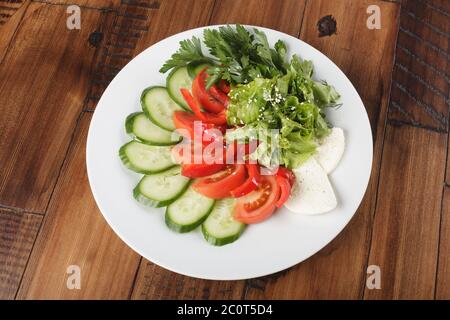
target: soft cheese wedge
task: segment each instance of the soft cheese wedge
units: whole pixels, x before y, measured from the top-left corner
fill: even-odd
[[[285,205],[292,212],[300,214],[311,215],[324,213],[334,209],[337,205],[337,200],[329,180],[326,172],[314,157],[312,157],[299,167],[293,170],[296,177],[296,183],[293,188],[291,195]]]
[[[327,174],[331,173],[337,166],[344,152],[345,146],[345,139],[343,129],[335,127],[331,129],[331,133],[320,141],[317,150],[316,154],[314,156],[319,163]]]

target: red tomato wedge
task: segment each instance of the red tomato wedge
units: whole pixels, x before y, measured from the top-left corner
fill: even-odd
[[[177,164],[191,164],[195,163],[197,164],[204,163],[208,164],[217,163],[223,163],[222,167],[226,166],[225,162],[226,150],[227,149],[221,148],[223,142],[219,140],[214,142],[207,144],[196,143],[192,141],[183,142],[178,144],[171,149],[171,154],[173,161]],[[216,154],[217,150],[221,153]]]
[[[288,169],[285,167],[280,166],[276,174],[278,176],[286,178],[289,182],[291,186],[292,187],[295,181],[295,176],[292,171]]]
[[[200,120],[193,114],[189,112],[185,111],[175,111],[173,115],[173,119],[175,127],[179,129],[185,130],[188,134],[187,138],[194,140],[194,136],[201,138],[204,143],[208,143],[217,139],[222,139],[222,135],[226,130],[225,126],[220,126],[209,123],[204,122]],[[194,121],[198,121],[200,125],[194,126]]]
[[[187,89],[183,88],[180,90],[185,100],[194,113],[196,117],[205,122],[217,125],[226,125],[227,121],[226,116],[226,111],[224,108],[221,112],[217,114],[206,112],[202,112],[199,101],[194,97],[191,94]]]
[[[214,85],[209,90],[212,96],[218,101],[226,107],[228,106],[229,102],[229,98],[225,93],[221,91]]]
[[[241,164],[227,166],[225,169],[210,176],[198,179],[191,186],[198,192],[210,198],[216,199],[220,199],[230,197],[230,191],[234,189],[245,181],[245,166]]]
[[[177,164],[181,164],[181,174],[187,177],[194,178],[205,177],[215,173],[224,169],[226,165],[224,159],[226,153],[225,152],[222,141],[216,141],[207,145],[193,142],[189,143],[182,143],[173,147],[171,151],[172,160]]]
[[[224,168],[224,164],[215,164],[217,163],[209,164],[204,163],[198,164],[192,163],[190,164],[182,164],[181,169],[181,174],[186,177],[193,178],[199,178],[208,176],[216,173],[220,171]]]
[[[230,91],[230,87],[229,83],[225,80],[221,79],[219,82],[219,89],[226,94],[228,94]]]
[[[280,196],[277,202],[276,201],[276,206],[277,208],[281,208],[288,199],[291,191],[291,185],[288,179],[281,176],[276,176],[276,181],[280,189]]]
[[[220,171],[226,167],[223,161],[223,154],[218,156],[220,160],[216,162],[210,162],[205,160],[205,155],[203,154],[204,148],[197,149],[197,160],[194,154],[195,149],[191,148],[191,154],[184,154],[181,152],[178,153],[174,152],[172,154],[174,160],[181,164],[181,174],[186,177],[195,178],[205,177],[211,175]]]
[[[263,221],[272,215],[276,207],[276,203],[279,199],[280,189],[277,184],[274,176],[261,176],[261,179],[256,189],[248,194],[237,199],[235,210],[234,218],[239,221],[248,224],[258,223]]]
[[[248,177],[244,183],[231,191],[231,195],[236,198],[241,197],[255,190],[256,189],[261,178],[259,170],[259,166],[256,164],[252,164],[248,163],[250,164],[246,164],[247,172]]]
[[[219,113],[225,109],[225,102],[229,98],[223,93],[221,95],[214,90],[215,95],[210,89],[209,92],[206,88],[206,84],[207,74],[205,73],[206,67],[197,75],[192,84],[192,92],[194,96],[200,103],[203,107],[206,110],[213,113]],[[217,98],[219,94],[222,100]]]
[[[226,158],[228,163],[234,163],[235,161],[238,163],[244,163],[244,157],[254,152],[256,149],[258,145],[257,141],[253,141],[250,143],[241,144],[243,143],[237,143],[237,141],[233,141],[235,142],[229,144],[227,148],[227,158]]]

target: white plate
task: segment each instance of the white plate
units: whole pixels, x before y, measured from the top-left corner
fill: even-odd
[[[340,69],[322,53],[299,39],[274,30],[258,27],[265,32],[271,45],[280,39],[286,42],[290,54],[296,53],[302,57],[313,61],[316,78],[325,80],[334,86],[342,96],[343,107],[329,111],[328,118],[334,126],[343,127],[346,137],[346,149],[340,164],[330,177],[339,201],[338,207],[330,213],[317,216],[296,216],[284,208],[262,224],[249,226],[238,241],[222,247],[215,247],[207,243],[199,230],[186,234],[177,234],[169,230],[164,224],[164,210],[144,207],[134,201],[131,192],[141,176],[124,168],[118,156],[119,147],[129,140],[124,131],[124,122],[127,115],[140,109],[139,98],[143,89],[152,85],[164,85],[166,76],[158,72],[159,68],[179,47],[179,41],[194,36],[202,38],[202,28],[185,31],[158,42],[140,54],[124,67],[109,85],[100,100],[91,122],[87,142],[87,167],[90,184],[97,204],[108,223],[124,242],[145,258],[165,268],[181,274],[199,278],[221,280],[233,280],[257,277],[277,272],[299,263],[317,252],[339,234],[355,213],[366,190],[371,170],[372,156],[372,136],[368,117],[361,99],[352,84]]]

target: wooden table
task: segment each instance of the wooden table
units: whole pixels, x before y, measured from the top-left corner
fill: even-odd
[[[450,0],[383,1],[379,0],[192,0],[0,0],[0,298],[12,299],[66,298],[71,299],[162,299],[175,298],[198,299],[405,299],[450,299],[450,164],[447,160],[450,69]],[[175,33],[195,27],[222,23],[247,23],[276,29],[304,40],[331,58],[348,76],[362,97],[371,121],[374,143],[374,156],[371,180],[364,199],[356,215],[342,233],[325,248],[305,262],[275,275],[244,281],[207,281],[182,276],[163,269],[137,255],[114,234],[97,209],[88,184],[85,165],[85,145],[88,126],[100,95],[117,72],[134,56],[155,42]],[[337,35],[318,37],[317,21],[330,13],[337,20]],[[79,5],[81,12],[81,30],[66,29],[67,7],[73,4]],[[381,11],[381,29],[369,30],[366,25],[368,5],[378,5]],[[380,266],[382,289],[367,289],[367,268],[370,264]],[[66,285],[69,265],[79,265],[81,270],[81,289],[69,290]]]

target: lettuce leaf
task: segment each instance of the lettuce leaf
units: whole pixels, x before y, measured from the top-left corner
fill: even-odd
[[[255,139],[259,141],[258,147],[250,157],[266,167],[282,164],[289,168],[296,168],[316,152],[317,141],[329,134],[330,130],[323,111],[325,107],[336,105],[340,96],[333,87],[324,82],[316,81],[311,78],[313,74],[313,67],[311,61],[305,61],[294,55],[284,75],[277,75],[269,79],[257,77],[251,83],[238,85],[230,91],[230,102],[227,113],[228,125],[241,126],[226,135],[227,141],[234,141],[247,142]],[[277,60],[269,59],[267,40],[262,35],[257,33],[260,40],[266,65]],[[284,49],[280,43],[280,60],[284,60]]]

